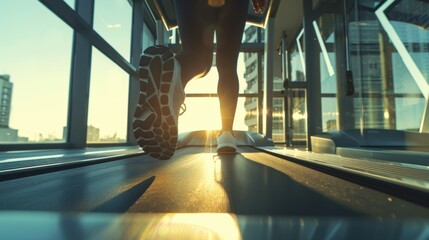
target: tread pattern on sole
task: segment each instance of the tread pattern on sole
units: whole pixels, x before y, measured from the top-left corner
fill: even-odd
[[[176,114],[173,106],[169,106],[171,84],[174,68],[174,55],[170,49],[164,46],[154,46],[146,49],[140,59],[139,75],[140,81],[140,92],[138,104],[135,110],[134,115],[135,119],[133,123],[134,135],[139,145],[148,155],[161,160],[166,160],[171,158],[176,150],[178,133],[177,122],[172,114]]]

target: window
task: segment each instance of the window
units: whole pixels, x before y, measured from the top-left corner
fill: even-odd
[[[179,133],[200,130],[221,130],[221,118],[218,98],[212,97],[188,97],[185,99],[186,109],[187,109],[184,114],[179,117]],[[245,104],[246,98],[241,97],[238,99],[233,128],[235,130],[242,130],[244,131],[257,129],[258,124],[257,117],[257,109]],[[250,117],[248,115],[250,111],[254,114]]]
[[[89,100],[88,129],[87,136],[92,136],[87,139],[87,143],[114,143],[126,141],[128,101],[128,86],[129,78],[128,74],[97,50],[93,48],[91,72],[90,98]]]
[[[0,108],[6,110],[8,115],[2,119],[3,131],[7,130],[8,136],[0,134],[0,143],[64,142],[63,129],[67,124],[68,100],[71,59],[72,35],[74,31],[38,1],[24,0],[22,1],[1,1],[0,28],[2,30],[0,46],[1,57],[0,62],[0,87],[5,85],[4,92],[9,92],[9,101],[0,103],[8,105]]]
[[[336,79],[337,78],[336,71],[335,42],[334,30],[335,16],[332,14],[324,14],[316,21],[312,23],[317,37],[319,48],[319,63],[322,99],[322,131],[333,131],[338,130],[337,123],[338,119],[337,106],[337,98],[336,94],[337,90]]]
[[[291,81],[306,81],[305,76],[305,64],[304,47],[303,43],[304,39],[304,30],[302,30],[297,37],[293,48],[291,49],[290,54],[290,64],[291,70],[290,77]]]
[[[272,140],[275,142],[285,142],[285,131],[284,126],[285,128],[284,119],[284,115],[285,111],[284,106],[284,98],[274,98],[273,101],[273,111],[272,136]]]
[[[154,37],[153,37],[151,32],[146,24],[144,24],[143,29],[143,40],[142,47],[143,51],[147,48],[154,45]]]
[[[355,127],[367,129],[374,128],[413,131],[421,131],[423,119],[429,117],[424,114],[427,107],[429,88],[429,53],[425,48],[429,43],[429,32],[424,28],[428,25],[423,20],[429,8],[429,3],[414,0],[388,1],[379,3],[375,1],[364,1],[367,3],[372,2],[373,7],[379,4],[378,9],[365,8],[355,9],[351,13],[349,21],[350,56],[355,84],[356,92],[354,102],[354,111],[356,115]]]
[[[256,53],[239,53],[237,72],[239,80],[239,93],[246,94],[255,94],[255,97],[239,97],[237,105],[233,129],[235,130],[252,131],[258,132],[259,119],[257,97],[258,90],[257,83],[258,74],[257,62],[259,59]],[[186,112],[179,118],[179,132],[183,132],[208,129],[213,130],[219,130],[221,127],[221,121],[218,97],[187,97],[185,101],[187,108]],[[187,85],[185,90],[187,94],[213,94],[217,93],[218,74],[216,67],[214,65],[210,72],[203,78],[190,81]],[[253,68],[249,67],[254,66]]]
[[[306,94],[305,90],[294,90],[292,94],[293,94],[292,105],[292,127],[293,137],[292,141],[296,143],[298,145],[306,145],[307,128],[306,125],[307,118],[306,101]]]
[[[63,0],[73,9],[75,9],[75,0]]]
[[[213,65],[209,73],[204,77],[199,79],[195,79],[189,82],[186,86],[186,94],[193,93],[217,93],[218,73],[215,65],[215,61],[213,61]],[[257,67],[250,72],[246,71],[246,65],[250,64],[254,64],[254,63],[258,58],[253,59],[246,61],[244,58],[244,53],[240,53],[239,55],[237,69],[237,73],[239,80],[239,93],[257,93],[257,84],[254,84],[251,89],[247,89],[248,85],[247,81],[253,77],[257,77]],[[214,56],[215,59],[215,53]]]
[[[132,9],[130,5],[129,1],[125,0],[107,1],[103,0],[95,0],[94,13],[94,29],[122,55],[125,59],[129,60],[130,56],[131,33],[132,17]]]
[[[258,42],[258,39],[257,35],[258,31],[259,31],[257,27],[246,24],[243,36],[243,42],[252,43],[254,43]]]

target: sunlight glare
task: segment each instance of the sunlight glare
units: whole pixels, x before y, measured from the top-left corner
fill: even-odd
[[[211,130],[206,130],[205,149],[206,147],[205,152],[212,153],[213,151],[213,141],[212,143],[213,135],[213,131]]]
[[[220,129],[221,125],[220,111],[219,107],[219,103],[217,98],[186,98],[185,103],[187,107],[187,111],[179,117],[179,132],[182,132],[198,130],[211,130]]]
[[[179,122],[178,129],[179,133],[191,131],[204,130],[220,130],[222,126],[220,113],[219,102],[218,98],[214,97],[189,97],[185,99],[186,108],[187,108],[185,113],[179,117]],[[238,100],[236,112],[233,126],[234,130],[242,130],[246,131],[250,129],[248,127],[245,123],[246,110],[244,106],[246,98],[239,98]]]

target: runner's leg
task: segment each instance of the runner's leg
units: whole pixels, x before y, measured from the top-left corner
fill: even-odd
[[[243,32],[247,16],[247,12],[249,1],[247,0],[228,0],[221,9],[216,30],[217,42],[216,60],[217,68],[219,73],[218,92],[222,121],[222,131],[232,131],[238,96],[239,86],[237,72],[237,62],[240,49]]]
[[[214,19],[216,9],[212,8],[207,5],[207,1],[203,0],[175,0],[176,15],[178,23],[180,36],[182,44],[182,51],[177,54],[176,57],[180,63],[182,71],[182,82],[184,86],[192,79],[201,77],[208,73],[211,67],[213,54]]]

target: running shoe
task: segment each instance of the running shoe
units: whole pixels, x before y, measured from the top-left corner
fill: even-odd
[[[223,131],[217,138],[217,144],[218,142],[217,148],[217,152],[220,153],[236,153],[237,151],[237,140],[230,131]]]
[[[134,135],[139,145],[148,155],[161,160],[166,160],[171,158],[176,150],[178,133],[178,117],[181,106],[184,101],[185,97],[184,89],[181,80],[181,71],[179,63],[170,49],[161,45],[159,46],[153,46],[146,49],[140,59],[139,68],[140,93],[138,104],[134,113],[135,118],[133,123]]]

